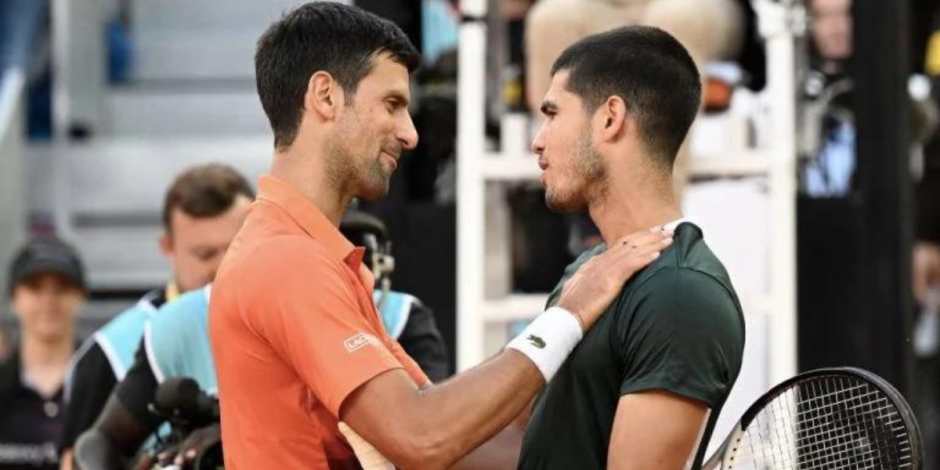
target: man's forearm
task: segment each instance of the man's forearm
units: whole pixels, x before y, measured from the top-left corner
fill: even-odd
[[[509,424],[530,402],[532,398],[545,384],[544,378],[530,360],[518,351],[506,350],[491,361],[438,387],[422,392],[424,404],[430,426],[426,430],[441,429],[436,440],[436,447],[442,450],[449,465],[495,435]]]
[[[380,450],[402,470],[418,469],[445,469],[506,427],[528,404],[545,382],[543,375],[530,359],[518,351],[508,349],[493,359],[438,386],[421,391],[413,390],[396,398],[391,402],[353,403],[344,419],[355,430]],[[376,407],[384,409],[387,418],[380,423],[370,422],[368,416],[375,416]],[[363,387],[373,386],[371,381]]]
[[[160,423],[145,423],[135,416],[121,401],[115,392],[109,399],[94,426],[80,436],[75,446],[75,460],[81,470],[103,469],[110,470],[118,467],[121,461],[131,458],[145,441],[158,427]]]

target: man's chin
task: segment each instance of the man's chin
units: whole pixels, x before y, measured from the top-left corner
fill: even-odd
[[[387,181],[384,184],[366,187],[362,190],[358,196],[361,199],[368,202],[373,202],[378,200],[384,197],[388,194],[389,190],[389,185]]]
[[[67,329],[62,325],[57,325],[53,327],[40,328],[35,337],[38,337],[41,342],[48,344],[58,343],[66,339],[67,333]],[[63,320],[64,323],[67,320]]]
[[[580,211],[580,208],[576,205],[568,201],[546,195],[545,202],[548,209],[555,213],[564,214]]]

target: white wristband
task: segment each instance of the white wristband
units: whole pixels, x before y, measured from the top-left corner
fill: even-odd
[[[517,350],[527,356],[541,372],[548,383],[583,337],[582,327],[574,314],[560,307],[552,307],[541,314],[505,347]]]

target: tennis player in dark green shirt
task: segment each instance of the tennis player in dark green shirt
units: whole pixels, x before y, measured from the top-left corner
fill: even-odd
[[[679,469],[692,462],[699,466],[716,420],[740,368],[744,339],[744,328],[738,301],[724,268],[704,242],[700,228],[682,220],[675,229],[674,243],[661,257],[627,284],[620,296],[594,326],[538,398],[526,429],[519,469],[602,469],[606,468]],[[580,265],[607,247],[601,246],[582,255],[569,269],[548,303],[553,303],[565,281]],[[639,453],[650,453],[650,466],[632,460]],[[657,454],[669,454],[674,465],[659,465]]]
[[[656,261],[634,276],[534,401],[530,416],[523,416],[470,457],[509,455],[509,460],[465,460],[465,468],[508,468],[517,463],[520,470],[676,470],[700,467],[714,424],[738,375],[744,346],[744,324],[740,305],[724,267],[707,246],[700,228],[684,220],[672,184],[674,160],[698,111],[701,91],[698,70],[686,50],[669,34],[651,27],[624,27],[586,38],[565,50],[552,67],[552,83],[541,107],[545,120],[531,148],[538,155],[548,207],[560,212],[587,210],[605,241],[611,242],[644,226],[675,227],[674,242]],[[604,244],[584,254],[571,265],[548,302],[553,304],[571,274],[607,248]]]

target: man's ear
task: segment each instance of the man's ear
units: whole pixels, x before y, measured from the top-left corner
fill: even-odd
[[[627,110],[624,100],[618,96],[610,96],[602,105],[598,107],[596,117],[600,122],[601,141],[613,141],[619,139],[622,134],[626,131],[629,123],[627,119]]]
[[[158,242],[161,252],[167,259],[171,259],[173,254],[173,247],[172,240],[168,231],[166,231],[159,237]]]
[[[311,76],[308,85],[304,98],[304,107],[307,111],[312,112],[320,116],[324,120],[331,120],[335,118],[338,110],[344,104],[344,93],[338,82],[328,72],[322,71],[318,71]]]

